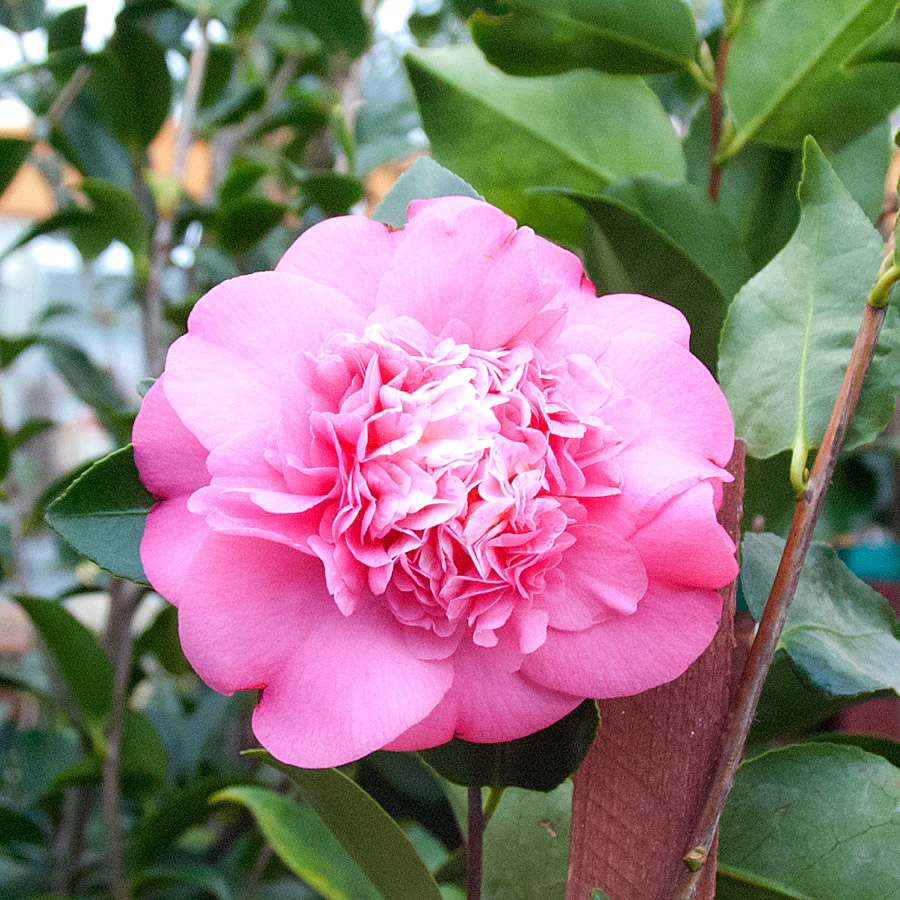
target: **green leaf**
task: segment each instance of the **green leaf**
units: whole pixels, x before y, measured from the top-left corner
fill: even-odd
[[[87,5],[78,5],[65,10],[51,20],[47,26],[47,55],[63,50],[75,47],[80,48],[86,24],[87,10]]]
[[[807,741],[856,746],[865,751],[882,757],[894,766],[900,768],[900,742],[877,736],[845,733],[841,732],[822,732],[807,736]]]
[[[900,10],[898,10],[890,20],[855,50],[845,63],[846,67],[879,62],[900,63]]]
[[[6,248],[0,256],[0,260],[4,259],[12,253],[36,238],[60,230],[76,229],[81,228],[102,230],[102,225],[90,211],[74,205],[66,207],[51,215],[46,219],[31,226],[22,233],[13,244]],[[97,237],[96,252],[92,255],[97,255],[110,243],[108,238],[101,244],[105,236],[100,233]]]
[[[725,84],[726,98],[736,123],[734,135],[719,152],[726,158],[734,155],[750,138],[772,146],[798,147],[808,133],[822,143],[837,147],[867,131],[894,109],[900,99],[900,71],[894,64],[878,63],[856,66],[844,65],[853,52],[891,18],[897,0],[837,0],[827,3],[816,0],[770,0],[748,3],[730,45]]]
[[[0,336],[0,369],[6,368],[9,365],[23,352],[30,347],[37,341],[37,337],[33,335],[26,335],[19,337],[4,337]]]
[[[11,808],[0,806],[0,848],[7,850],[16,850],[16,845],[25,844],[30,844],[41,847],[45,839],[40,828],[29,818],[23,814]]]
[[[267,789],[253,786],[235,786],[219,792],[210,799],[212,803],[230,801],[242,804],[253,813],[266,839],[283,863],[326,900],[380,900],[381,896],[371,884],[360,869],[310,806]]]
[[[326,3],[316,0],[289,0],[289,9],[293,19],[317,36],[330,54],[343,54],[351,59],[357,58],[365,51],[368,40],[368,25],[362,11],[359,0],[330,0]]]
[[[351,780],[336,769],[301,769],[281,763],[261,749],[247,753],[284,772],[300,788],[302,796],[312,807],[371,882],[386,900],[440,900],[437,884],[401,829],[376,801]]]
[[[263,163],[241,156],[237,156],[232,160],[226,177],[219,188],[219,203],[223,205],[240,199],[250,192],[267,173],[268,167]]]
[[[491,202],[491,191],[520,191],[537,186],[557,186],[591,195],[612,179],[622,176],[656,173],[678,179],[684,176],[684,159],[676,133],[659,100],[641,79],[582,70],[554,76],[524,79],[507,76],[488,64],[473,46],[457,46],[437,51],[417,50],[405,58],[425,128],[437,160],[469,182]]]
[[[852,696],[886,690],[900,694],[900,642],[894,634],[897,618],[884,598],[850,572],[833,549],[823,544],[814,543],[811,547],[778,644],[815,687],[832,695]],[[784,546],[784,540],[773,534],[748,534],[742,544],[741,584],[748,607],[756,619],[760,619]]]
[[[428,157],[423,156],[416,159],[412,166],[402,173],[376,207],[373,218],[394,228],[402,228],[407,222],[407,207],[413,199],[429,199],[447,196],[465,196],[477,199],[484,199],[474,188],[461,178]]]
[[[589,274],[596,279],[599,294],[625,290],[647,294],[676,306],[685,314],[692,326],[691,349],[714,372],[719,336],[728,305],[749,274],[749,264],[736,231],[724,214],[697,188],[686,183],[666,180],[653,175],[618,180],[596,197],[579,199],[600,231],[619,266],[612,278],[605,267],[589,267]]]
[[[40,435],[53,428],[56,423],[48,419],[31,419],[20,426],[10,437],[11,445],[14,450],[22,446],[35,437]]]
[[[2,138],[0,142],[0,196],[4,192],[15,176],[31,150],[32,142],[28,140],[12,138]]]
[[[326,216],[346,215],[352,206],[364,197],[364,188],[361,181],[354,176],[328,171],[306,173],[301,182],[303,209],[312,206],[318,207]]]
[[[12,457],[12,441],[10,436],[0,422],[0,483],[6,478],[10,469]]]
[[[113,676],[112,665],[95,635],[60,604],[40,597],[19,595],[13,597],[29,616],[63,677],[72,697],[76,701],[89,725],[101,726],[110,712],[113,688]]]
[[[595,737],[600,720],[596,703],[591,700],[586,700],[571,713],[551,726],[521,739],[495,744],[478,744],[456,739],[435,748],[419,751],[422,758],[440,774],[454,783],[467,786],[518,787],[544,792],[554,790],[580,766]]]
[[[579,68],[591,68],[615,74],[651,74],[683,70],[694,60],[697,52],[697,35],[691,10],[683,0],[506,0],[507,11],[497,16],[477,11],[469,22],[474,38],[490,62],[511,75],[548,75]]]
[[[99,178],[88,177],[83,179],[79,187],[91,202],[93,211],[103,223],[108,234],[124,243],[135,256],[147,254],[149,250],[150,238],[150,225],[133,194]]]
[[[134,646],[134,660],[138,660],[146,653],[153,653],[169,674],[177,676],[190,673],[192,669],[181,648],[178,634],[177,611],[175,607],[166,605],[159,612],[153,622],[136,640]]]
[[[196,862],[176,863],[151,867],[141,872],[133,879],[132,890],[135,897],[140,897],[147,893],[171,885],[186,885],[213,896],[220,900],[231,900],[233,894],[227,881],[220,871],[212,865]]]
[[[838,179],[813,139],[808,140],[804,155],[804,172],[800,188],[801,221],[789,243],[765,268],[742,288],[729,311],[722,335],[719,364],[720,381],[734,413],[737,432],[752,456],[767,457],[787,449],[819,446],[827,425],[862,317],[866,297],[875,279],[884,246],[879,236]],[[846,451],[875,439],[890,418],[900,387],[900,326],[897,309],[891,308],[845,444]]]
[[[148,585],[140,558],[140,545],[147,515],[155,501],[140,481],[134,462],[133,452],[130,444],[97,462],[83,474],[46,510],[46,521],[75,549],[115,575]]]
[[[895,896],[900,885],[900,855],[895,851],[900,840],[900,771],[881,758],[852,747],[823,744],[802,744],[767,753],[740,766],[722,819],[719,848],[717,899],[725,900],[773,900],[778,897],[799,900],[873,900]]]
[[[245,197],[222,206],[219,222],[219,231],[222,244],[233,254],[245,253],[276,225],[280,222],[287,210],[287,206],[264,197]]]

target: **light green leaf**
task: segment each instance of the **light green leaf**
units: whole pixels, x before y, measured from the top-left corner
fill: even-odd
[[[804,173],[800,188],[801,220],[790,242],[765,268],[742,288],[729,310],[722,337],[719,364],[720,381],[734,413],[737,433],[746,443],[749,455],[764,458],[796,446],[818,447],[827,425],[862,317],[866,297],[875,279],[883,248],[880,237],[838,179],[813,139],[808,140],[804,155]],[[890,418],[900,387],[900,329],[897,310],[891,308],[845,444],[848,450],[873,440]]]
[[[388,192],[379,203],[374,212],[373,218],[394,228],[402,228],[406,223],[407,206],[414,199],[429,199],[447,196],[466,196],[478,199],[484,199],[468,183],[430,158],[424,156],[418,158],[409,169],[402,173]]]
[[[380,900],[381,895],[374,888],[357,865],[310,806],[267,789],[253,786],[234,786],[219,792],[210,799],[212,803],[230,801],[242,804],[253,813],[266,839],[281,860],[297,875],[311,886],[326,900]]]
[[[478,744],[456,739],[437,747],[420,751],[421,757],[441,775],[454,783],[467,786],[518,787],[547,792],[556,788],[580,766],[594,739],[600,722],[596,702],[587,699],[571,713],[551,726],[521,739],[493,744]]]
[[[501,15],[491,15],[478,10],[470,21],[473,37],[489,61],[511,75],[548,75],[579,68],[592,68],[615,74],[650,74],[683,70],[694,61],[697,51],[697,35],[691,10],[683,0],[507,0],[508,11]]]
[[[75,549],[115,575],[148,585],[140,558],[140,546],[146,518],[155,500],[141,483],[135,465],[130,444],[97,462],[83,474],[56,500],[47,508],[46,521]]]
[[[641,79],[581,70],[554,76],[524,79],[508,76],[491,66],[474,46],[458,46],[437,51],[415,50],[405,60],[423,120],[436,159],[470,183],[490,201],[492,191],[520,191],[540,185],[563,187],[591,195],[615,177],[654,173],[678,179],[684,176],[684,160],[678,138],[661,103]]]
[[[697,188],[690,184],[649,176],[617,180],[595,198],[580,200],[615,259],[616,267],[611,269],[609,257],[596,266],[588,265],[589,274],[597,280],[598,292],[631,291],[647,294],[680,308],[691,324],[691,349],[714,372],[719,336],[728,305],[750,273],[748,261],[736,231],[724,214]]]
[[[376,801],[351,780],[336,769],[301,769],[281,763],[261,749],[247,754],[258,758],[288,775],[300,789],[304,799],[309,803],[339,842],[386,900],[439,900],[440,894],[437,884],[401,829]]]
[[[778,644],[815,687],[829,694],[850,696],[887,690],[900,694],[900,642],[894,634],[897,618],[884,598],[850,572],[833,549],[823,544],[814,543],[811,547]],[[741,584],[747,604],[755,618],[760,619],[785,544],[784,540],[773,534],[747,534],[742,545]]]
[[[886,900],[900,893],[900,854],[896,853],[900,835],[900,771],[882,758],[852,747],[813,743],[797,745],[764,754],[740,766],[722,819],[719,848],[717,900]]]
[[[80,708],[88,725],[103,726],[111,708],[113,685],[112,665],[95,635],[60,604],[41,597],[18,595],[14,598],[28,615],[44,642],[50,655],[61,673],[70,693]]]
[[[900,103],[900,68],[890,63],[877,63],[864,66],[844,66],[851,54],[893,16],[896,0],[768,0],[746,4],[741,21],[731,41],[725,83],[726,97],[737,128],[719,154],[730,159],[750,138],[773,146],[798,147],[808,133],[829,146],[839,146],[873,127]]]
[[[900,63],[900,9],[878,31],[856,49],[844,65],[851,66],[879,62]]]

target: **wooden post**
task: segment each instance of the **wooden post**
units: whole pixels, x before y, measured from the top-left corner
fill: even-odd
[[[725,604],[718,634],[704,654],[677,680],[637,696],[600,702],[602,721],[597,737],[575,779],[567,900],[588,900],[592,888],[602,888],[612,900],[670,900],[684,865],[682,858],[717,760],[729,702],[734,635],[735,583],[721,590]],[[738,442],[728,468],[735,480],[726,486],[719,521],[738,543],[743,500],[744,446]],[[715,850],[697,895],[697,900],[713,900],[715,893]]]

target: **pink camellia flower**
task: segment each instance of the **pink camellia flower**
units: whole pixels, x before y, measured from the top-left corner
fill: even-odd
[[[380,748],[410,750],[438,745],[455,736],[480,743],[516,739],[557,721],[585,699],[634,694],[678,677],[712,640],[722,609],[717,589],[735,577],[734,544],[715,520],[734,439],[728,404],[711,375],[688,350],[689,328],[680,311],[636,294],[596,297],[578,259],[486,203],[457,197],[412,203],[402,231],[359,217],[332,218],[304,232],[273,271],[243,276],[217,286],[196,304],[186,334],[171,345],[164,373],[146,396],[134,430],[135,457],[143,482],[158,499],[148,519],[141,556],[153,587],[177,606],[183,650],[200,676],[217,691],[263,689],[252,723],[260,742],[282,761],[309,768],[342,764]]]

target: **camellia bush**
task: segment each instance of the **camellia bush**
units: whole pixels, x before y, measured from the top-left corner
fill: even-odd
[[[99,46],[86,37],[87,8],[45,9],[40,0],[5,0],[0,24],[22,47],[20,61],[2,71],[3,89],[32,111],[29,136],[0,139],[0,191],[35,167],[52,188],[56,210],[4,249],[5,257],[47,234],[65,237],[80,255],[86,279],[102,283],[111,245],[129,251],[118,302],[81,307],[50,296],[28,329],[0,336],[4,400],[15,390],[18,366],[37,357],[68,386],[111,451],[69,472],[45,465],[61,424],[27,412],[0,420],[2,591],[31,621],[41,652],[0,659],[0,898],[216,898],[219,900],[887,900],[900,895],[900,741],[829,730],[843,706],[900,693],[900,627],[888,602],[844,566],[832,545],[860,523],[883,522],[893,491],[894,432],[886,434],[900,392],[900,326],[891,288],[900,277],[891,115],[900,106],[900,15],[895,0],[125,0],[111,33]],[[143,348],[139,384],[95,360],[81,337],[95,327],[128,328]],[[603,732],[619,698],[654,696],[657,707],[633,720],[649,751],[640,764]],[[733,680],[727,665],[688,680],[713,655],[731,660],[736,587],[756,625],[735,649]],[[606,806],[576,801],[592,771],[629,773]],[[696,768],[689,795],[660,797],[649,772]],[[713,742],[710,760],[695,755],[675,732],[694,721]],[[103,600],[103,629],[90,627],[78,603],[86,593]],[[189,156],[206,148],[210,174],[189,191]],[[622,835],[586,858],[592,835]],[[157,147],[168,130],[171,154],[163,163]]]

